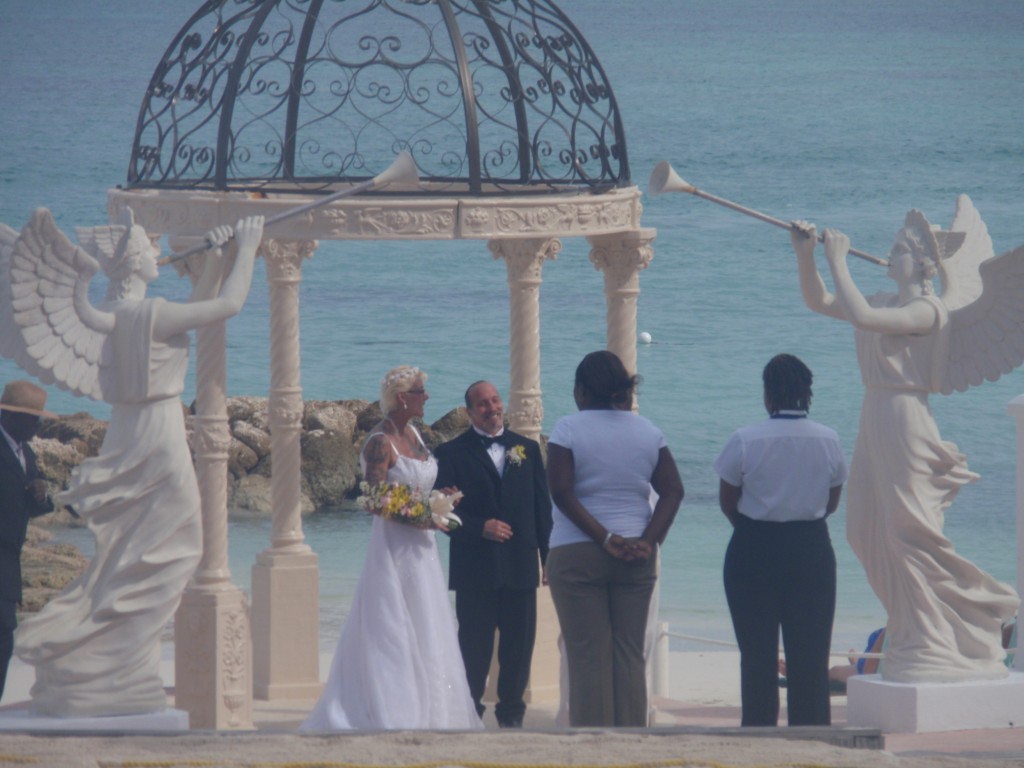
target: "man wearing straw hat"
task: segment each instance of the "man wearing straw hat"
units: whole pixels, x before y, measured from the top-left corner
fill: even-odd
[[[40,476],[35,457],[27,442],[37,433],[42,416],[53,417],[44,408],[47,397],[46,390],[28,381],[20,380],[7,383],[0,397],[0,699],[3,695],[7,671],[14,647],[13,633],[16,627],[16,607],[22,600],[20,555],[26,536],[28,519],[53,511],[53,503],[47,496],[45,484]]]

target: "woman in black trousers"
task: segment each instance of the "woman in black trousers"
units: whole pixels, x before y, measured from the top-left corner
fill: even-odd
[[[830,725],[828,673],[836,586],[836,564],[825,518],[836,510],[847,471],[838,436],[832,429],[806,418],[812,395],[812,372],[798,358],[784,353],[773,358],[763,370],[764,400],[770,419],[736,430],[714,464],[720,479],[720,507],[734,528],[725,559],[723,581],[741,657],[742,726],[776,726],[778,718],[778,641],[781,628],[786,655],[788,720],[790,725]]]

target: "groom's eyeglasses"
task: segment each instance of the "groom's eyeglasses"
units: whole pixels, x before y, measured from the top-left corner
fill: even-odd
[[[425,389],[421,388],[417,389],[413,389],[407,390],[407,394],[425,394]]]

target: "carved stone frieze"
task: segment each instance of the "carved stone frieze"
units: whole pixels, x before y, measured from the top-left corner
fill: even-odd
[[[532,196],[477,198],[407,196],[369,199],[355,196],[337,201],[274,225],[274,236],[284,240],[322,239],[345,240],[372,239],[486,239],[505,236],[586,236],[638,230],[642,209],[638,187],[609,190],[598,195],[573,191]],[[315,200],[315,196],[255,196],[238,192],[222,193],[173,190],[133,190],[113,189],[108,191],[108,212],[112,218],[125,207],[131,206],[138,222],[149,231],[184,236],[201,236],[218,224],[232,224],[244,215],[263,215],[268,218]]]
[[[396,239],[405,237],[422,238],[447,238],[452,236],[456,219],[454,211],[450,204],[425,209],[409,208],[393,209],[380,206],[361,206],[353,209],[339,208],[326,208],[319,212],[326,230],[325,239],[342,239],[381,238]]]
[[[501,199],[493,201],[463,202],[460,207],[462,237],[494,237],[531,235],[576,236],[636,230],[639,226],[640,214],[639,193],[634,187],[635,194],[629,194],[629,190],[620,190],[598,199],[593,196],[576,196],[570,197]]]
[[[111,221],[115,220],[126,207],[131,207],[136,222],[144,227],[148,232],[200,236],[221,223],[217,216],[217,206],[212,204],[209,196],[194,197],[177,194],[168,197],[167,192],[145,191],[128,192],[124,190],[117,189],[108,191],[108,215]]]

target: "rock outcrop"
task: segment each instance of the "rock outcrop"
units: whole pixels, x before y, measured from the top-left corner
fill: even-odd
[[[305,400],[301,439],[301,507],[304,514],[321,508],[338,506],[358,494],[359,452],[367,434],[382,418],[378,403],[354,399],[331,401]],[[226,402],[231,437],[228,462],[229,507],[270,514],[271,440],[267,397],[232,397]],[[53,495],[66,488],[73,469],[85,458],[97,455],[106,431],[106,422],[82,413],[45,420],[32,445],[37,454],[41,471]],[[460,407],[450,412],[432,425],[416,423],[430,449],[467,429],[469,422],[465,409]],[[63,507],[39,520],[44,524],[76,524],[73,516]],[[184,406],[190,445],[193,445],[193,409]]]
[[[73,544],[51,542],[53,534],[35,525],[30,525],[25,544],[22,551],[22,571],[23,601],[19,611],[27,613],[36,612],[84,570],[89,562]]]

